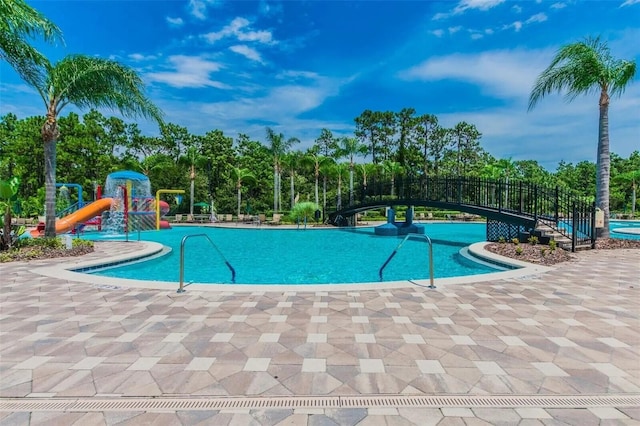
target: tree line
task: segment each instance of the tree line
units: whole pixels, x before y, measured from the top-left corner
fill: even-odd
[[[46,118],[42,121],[40,132],[44,146],[45,236],[55,236],[55,196],[57,144],[61,134],[61,111],[70,104],[82,109],[105,108],[114,110],[129,118],[146,117],[157,121],[163,133],[162,144],[165,132],[187,133],[182,128],[164,122],[163,112],[145,95],[145,85],[136,71],[115,61],[84,55],[70,55],[53,64],[28,42],[36,35],[49,42],[63,39],[60,29],[23,0],[2,0],[0,4],[0,60],[6,61],[40,96],[46,109]],[[356,139],[340,139],[342,147],[339,154],[330,155],[328,143],[335,143],[328,130],[325,139],[315,141],[318,148],[315,161],[316,203],[318,199],[318,180],[321,166],[319,156],[330,159],[349,157],[349,184],[352,189],[355,169],[354,155],[365,150],[370,154],[374,173],[385,170],[392,180],[397,173],[411,173],[422,165],[424,174],[429,174],[429,164],[436,176],[442,160],[444,166],[455,156],[455,171],[458,176],[479,173],[474,167],[502,168],[488,164],[490,158],[474,158],[482,152],[478,142],[481,135],[473,125],[461,122],[452,129],[440,129],[434,116],[415,116],[415,110],[405,108],[399,113],[366,111],[356,119]],[[595,203],[604,213],[604,227],[600,229],[601,237],[608,237],[611,198],[612,157],[610,153],[608,116],[611,99],[622,94],[635,77],[636,61],[613,58],[607,44],[598,37],[589,37],[582,41],[562,46],[557,52],[550,64],[536,79],[529,98],[530,111],[543,97],[556,92],[565,93],[568,100],[591,93],[599,93],[599,122],[596,171]],[[268,154],[273,155],[273,211],[277,212],[282,206],[282,172],[289,164],[292,206],[295,199],[295,164],[285,162],[287,151],[297,141],[267,129],[269,143]],[[259,182],[249,168],[231,168],[237,194],[238,212],[241,207],[242,183]],[[337,204],[340,205],[343,166],[336,162],[335,166],[322,165],[335,171],[323,173],[323,203],[326,198],[328,178],[337,176]],[[216,183],[221,183],[222,173],[210,157],[207,161],[209,195],[213,200],[216,195]],[[204,150],[193,144],[189,147],[191,204],[195,195],[195,166]],[[635,210],[636,168],[620,180],[631,181],[632,193],[631,211]],[[141,162],[153,163],[164,159],[153,150],[151,155],[142,158]],[[0,206],[5,212],[0,222],[11,218],[11,207],[4,200]],[[147,149],[138,143],[143,137],[133,134],[130,142],[142,152]],[[13,193],[16,185],[1,181],[2,192]],[[243,134],[238,145],[252,143]],[[4,222],[3,230],[4,236],[10,232],[10,226]],[[179,157],[182,151],[178,147],[169,147]],[[129,160],[140,160],[125,149]],[[214,139],[226,138],[214,132]],[[343,150],[356,149],[351,155]],[[363,180],[369,173],[363,168]],[[242,149],[236,146],[242,159]]]
[[[233,138],[216,129],[201,135],[193,134],[185,127],[170,123],[161,124],[158,136],[144,136],[136,123],[128,123],[116,117],[106,117],[94,109],[82,116],[72,113],[60,118],[56,170],[57,183],[80,183],[85,189],[85,201],[90,201],[95,184],[103,184],[109,173],[123,169],[139,171],[149,177],[153,192],[159,189],[186,189],[187,193],[181,205],[171,204],[175,213],[191,213],[195,202],[213,202],[219,213],[261,213],[288,212],[297,201],[312,201],[322,207],[328,200],[346,202],[355,183],[375,179],[389,180],[396,176],[434,176],[461,175],[500,179],[520,179],[547,185],[557,185],[574,191],[583,197],[593,199],[596,185],[596,164],[586,161],[575,164],[560,161],[555,171],[548,171],[534,160],[516,160],[494,157],[481,146],[481,134],[474,125],[462,121],[451,129],[439,125],[437,117],[429,114],[419,115],[410,107],[397,112],[365,111],[355,119],[356,126],[353,136],[338,136],[328,129],[321,129],[312,146],[304,150],[299,148],[300,141],[266,127],[263,140],[253,140],[243,133]],[[19,209],[24,216],[42,215],[44,210],[44,175],[42,166],[45,155],[41,132],[44,117],[19,118],[12,113],[0,118],[0,179],[20,176]],[[632,211],[633,190],[640,177],[640,152],[635,151],[626,159],[612,153],[610,203],[614,211]]]

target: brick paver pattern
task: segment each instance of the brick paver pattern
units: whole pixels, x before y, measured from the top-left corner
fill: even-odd
[[[178,295],[173,287],[163,291],[88,284],[41,276],[33,270],[62,260],[0,264],[0,397],[22,397],[223,396],[430,394],[640,394],[640,250],[578,252],[574,261],[556,266],[551,272],[526,277],[473,284],[444,285],[434,290],[417,286],[401,289],[314,292],[301,287],[296,291],[263,292],[258,285],[252,293],[189,290]],[[433,424],[474,419],[475,424],[535,424],[553,418],[557,424],[597,424],[608,419],[640,423],[639,409],[454,409],[373,408],[367,409],[264,410],[156,413],[127,412],[121,413],[0,413],[0,422],[10,424],[229,424]],[[88,258],[139,250],[140,243],[103,243]]]

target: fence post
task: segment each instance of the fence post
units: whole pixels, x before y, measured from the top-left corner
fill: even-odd
[[[462,204],[462,179],[459,175],[457,178],[457,185],[458,195],[457,200],[458,198],[458,204]]]
[[[537,223],[538,217],[538,185],[536,184],[534,184],[534,219]]]
[[[596,248],[596,222],[595,217],[596,209],[596,205],[595,200],[592,204],[591,209],[591,248],[594,249]]]
[[[558,216],[558,206],[559,202],[558,197],[558,185],[556,185],[556,192],[555,209],[555,215],[556,223],[558,223],[558,219],[560,219]]]
[[[576,248],[577,232],[577,211],[575,201],[573,201],[572,206],[572,252],[575,252]]]
[[[520,215],[522,212],[524,199],[523,201],[523,190],[522,186],[523,182],[521,180],[519,183],[519,211]]]

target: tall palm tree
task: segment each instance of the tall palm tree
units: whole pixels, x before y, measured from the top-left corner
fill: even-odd
[[[635,218],[636,195],[637,185],[640,180],[640,170],[635,170],[620,174],[614,177],[614,181],[622,184],[625,189],[631,188],[632,192],[631,199],[631,219]]]
[[[391,180],[391,196],[393,197],[395,194],[395,177],[403,173],[404,170],[400,163],[392,161],[387,160],[382,163],[382,167],[385,173],[389,175]]]
[[[604,213],[604,227],[600,231],[600,237],[609,238],[609,196],[610,162],[609,131],[608,112],[611,96],[621,96],[627,86],[634,78],[636,71],[635,61],[619,60],[612,57],[606,42],[602,41],[597,37],[571,44],[561,47],[549,66],[539,75],[531,92],[529,100],[529,110],[533,109],[539,100],[549,93],[566,91],[567,100],[572,100],[582,94],[588,94],[594,92],[599,92],[599,124],[597,156],[596,204]]]
[[[362,189],[363,193],[362,200],[364,203],[367,192],[368,182],[368,178],[375,176],[378,170],[378,165],[371,163],[358,164],[357,168],[359,172],[362,177]]]
[[[315,204],[319,206],[319,180],[321,169],[324,164],[334,163],[332,158],[321,155],[318,147],[312,147],[307,153],[301,160],[302,163],[313,167],[314,176],[315,180]]]
[[[282,161],[283,166],[288,170],[290,179],[290,208],[293,208],[295,201],[295,178],[297,171],[301,164],[302,154],[300,151],[293,151],[288,153],[283,156]]]
[[[281,184],[280,180],[281,174],[281,158],[289,149],[294,143],[300,143],[299,139],[293,137],[285,140],[283,133],[277,134],[270,128],[266,128],[268,146],[269,150],[273,157],[274,165],[274,213],[277,213],[281,205]]]
[[[342,179],[349,169],[348,164],[344,163],[337,163],[332,166],[332,173],[337,179],[337,210],[342,209]]]
[[[74,105],[79,108],[107,108],[119,111],[122,115],[130,117],[148,117],[162,123],[162,112],[144,95],[144,83],[135,71],[115,61],[80,55],[72,55],[64,58],[53,66],[47,59],[43,65],[30,64],[38,72],[34,74],[25,73],[24,78],[40,95],[46,109],[46,119],[41,130],[44,145],[45,163],[45,237],[55,237],[56,153],[56,145],[59,135],[58,118],[61,111],[68,105]]]
[[[368,151],[367,146],[359,142],[358,138],[352,137],[344,137],[340,139],[340,147],[338,151],[338,157],[347,157],[349,160],[349,173],[350,181],[349,204],[353,205],[354,201],[353,190],[354,185],[353,181],[355,164],[354,162],[354,158],[359,155],[365,155]]]
[[[187,149],[186,156],[190,166],[190,171],[189,175],[190,183],[190,214],[193,218],[194,197],[195,187],[195,176],[196,178],[195,169],[196,164],[198,161],[200,156],[196,147],[190,145]]]
[[[47,42],[63,41],[60,29],[39,12],[31,7],[24,0],[0,0],[0,59],[8,62],[24,80],[34,78],[38,73],[38,67],[46,63],[46,58],[26,41],[27,39],[39,35]]]
[[[241,204],[241,196],[242,188],[243,184],[251,185],[256,183],[256,179],[253,173],[248,169],[244,168],[232,167],[231,172],[231,177],[235,183],[235,187],[237,191],[237,214],[240,218]]]

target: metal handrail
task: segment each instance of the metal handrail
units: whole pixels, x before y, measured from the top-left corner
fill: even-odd
[[[232,283],[235,283],[235,278],[236,274],[235,270],[228,261],[216,245],[207,234],[201,233],[203,234],[195,234],[187,235],[182,238],[180,250],[180,273],[179,277],[180,281],[179,286],[177,293],[182,293],[186,291],[184,288],[184,250],[185,244],[188,239],[192,237],[205,237],[211,244],[221,257],[226,265],[230,270],[232,274]]]
[[[432,242],[429,236],[422,234],[408,233],[402,241],[394,250],[389,257],[382,266],[379,271],[379,275],[381,282],[383,278],[383,270],[389,263],[396,254],[401,248],[408,238],[416,237],[425,239],[428,243],[429,247],[429,259],[430,281],[430,285],[427,287],[433,289],[437,287],[434,285],[433,262],[433,253]]]

